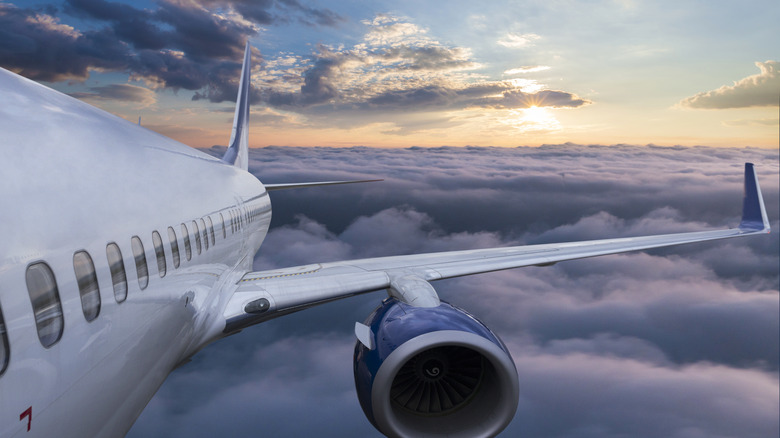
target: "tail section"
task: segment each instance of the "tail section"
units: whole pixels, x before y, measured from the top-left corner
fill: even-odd
[[[251,48],[247,41],[240,80],[233,125],[229,146],[222,160],[227,163],[231,164],[244,170],[248,170],[248,132],[249,110],[249,91],[251,83],[250,78],[251,67],[250,64],[250,58]]]

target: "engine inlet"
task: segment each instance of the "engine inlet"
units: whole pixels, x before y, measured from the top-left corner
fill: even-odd
[[[467,404],[477,391],[482,381],[485,369],[483,356],[474,350],[459,346],[444,346],[425,351],[412,358],[400,369],[393,381],[390,395],[394,404],[414,414],[432,416],[449,414]]]

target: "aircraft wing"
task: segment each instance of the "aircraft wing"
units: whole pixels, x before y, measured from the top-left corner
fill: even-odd
[[[308,265],[268,271],[250,272],[244,275],[225,309],[226,326],[224,332],[232,333],[251,325],[326,302],[367,292],[388,289],[393,293],[403,295],[409,290],[414,290],[409,295],[410,299],[420,299],[423,306],[433,301],[438,302],[438,297],[430,298],[423,293],[429,281],[528,266],[543,266],[562,261],[697,242],[744,236],[769,232],[770,228],[757,178],[752,163],[745,164],[745,187],[742,219],[738,228],[673,234],[508,247],[384,257]]]

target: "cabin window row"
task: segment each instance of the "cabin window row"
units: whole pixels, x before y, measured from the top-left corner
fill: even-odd
[[[59,342],[64,330],[64,322],[62,306],[56,279],[54,273],[47,263],[40,261],[28,266],[25,279],[32,306],[38,336],[41,343],[46,349]],[[101,307],[101,299],[95,266],[92,258],[86,250],[80,250],[73,254],[73,269],[80,295],[83,314],[86,321],[91,322],[98,317]],[[211,215],[190,222],[195,248],[198,254],[216,245],[216,236],[220,229],[223,239],[227,239],[227,227],[224,215],[220,211],[216,233]],[[120,248],[114,241],[106,245],[106,258],[111,276],[114,295],[117,303],[122,303],[127,299],[128,286],[125,266]],[[143,243],[139,236],[133,236],[130,241],[140,290],[147,289],[149,282],[149,271]],[[151,233],[158,273],[161,279],[167,275],[167,261],[162,236],[156,229]],[[0,375],[4,373],[9,361],[10,353],[9,344],[1,307],[0,308]],[[167,232],[174,270],[181,266],[181,258],[178,239],[174,227],[168,227]],[[239,209],[227,209],[231,222],[231,234],[240,230],[244,221]],[[181,231],[183,239],[186,261],[192,260],[192,251],[189,229],[185,223],[181,223]],[[247,209],[245,221],[250,222],[261,212],[257,209]]]

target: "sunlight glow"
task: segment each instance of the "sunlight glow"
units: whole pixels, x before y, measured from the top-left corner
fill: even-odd
[[[528,108],[510,111],[511,117],[508,118],[509,124],[522,132],[539,131],[556,131],[561,129],[561,124],[553,115],[549,109],[535,106],[532,106]]]

